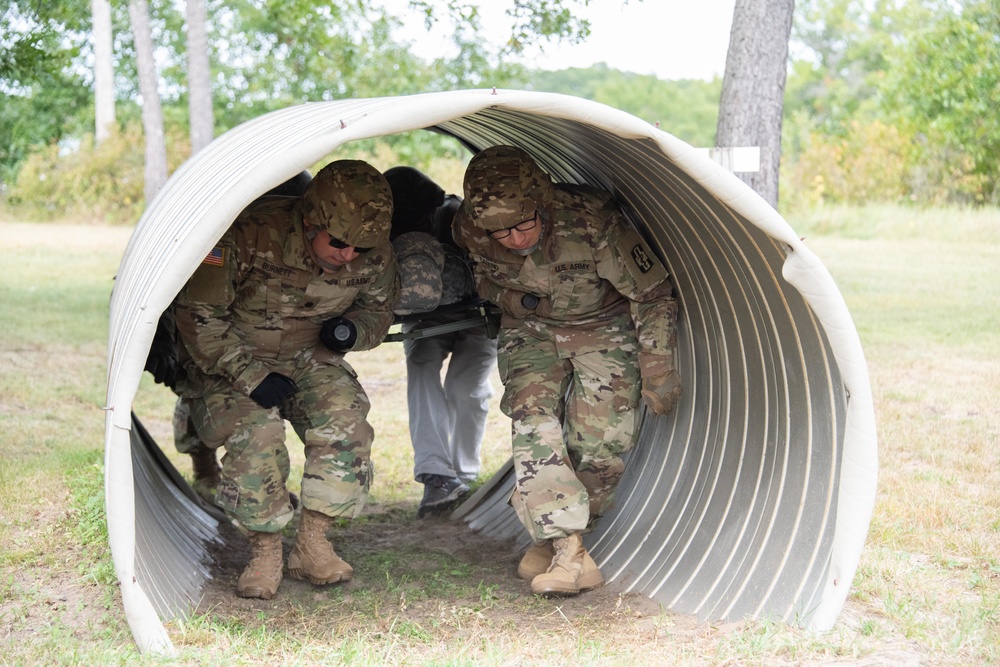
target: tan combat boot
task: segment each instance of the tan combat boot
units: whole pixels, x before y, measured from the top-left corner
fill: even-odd
[[[547,571],[552,562],[555,552],[552,540],[547,540],[541,544],[532,546],[526,551],[519,564],[517,572],[518,576],[524,580],[531,581],[537,576]],[[580,592],[599,587],[604,583],[603,576],[595,562],[588,552],[584,550],[583,568],[578,583]]]
[[[192,488],[201,498],[210,504],[214,504],[216,491],[219,484],[221,471],[216,456],[216,451],[200,444],[199,447],[190,453],[192,463],[193,479]]]
[[[555,553],[547,571],[536,576],[531,583],[532,592],[541,595],[557,595],[568,596],[577,594],[586,588],[581,587],[581,581],[587,556],[580,533],[574,533],[566,537],[552,540]],[[603,583],[603,579],[595,563],[596,576],[590,572],[586,583],[591,584],[599,577],[600,582],[589,586],[590,589]]]
[[[315,585],[321,585],[350,580],[353,574],[353,568],[338,556],[327,539],[326,534],[333,521],[331,517],[303,508],[296,541],[288,560],[289,575],[297,579],[305,579]]]
[[[534,544],[526,550],[519,563],[517,571],[517,576],[524,580],[531,581],[536,576],[547,571],[554,555],[554,548],[551,540],[547,540],[539,544]]]
[[[237,584],[237,594],[242,597],[251,598],[272,599],[276,593],[282,579],[282,546],[280,533],[251,532],[249,538],[251,549],[251,559],[239,578]]]

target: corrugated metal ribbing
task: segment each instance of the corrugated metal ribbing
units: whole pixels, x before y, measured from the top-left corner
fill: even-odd
[[[158,526],[158,530],[137,530],[137,574],[143,581],[156,581],[158,585],[150,590],[152,601],[158,613],[165,617],[184,616],[199,603],[201,586],[210,575],[211,556],[208,547],[212,542],[223,543],[218,535],[218,521],[203,510],[203,505],[179,476],[153,443],[141,423],[136,422],[133,427],[133,466],[136,476],[136,487],[144,492],[136,497],[136,523],[141,526]]]
[[[669,268],[680,304],[679,346],[685,393],[674,416],[646,417],[613,510],[585,540],[612,586],[649,595],[670,609],[713,620],[763,616],[824,628],[832,626],[845,600],[870,520],[877,476],[876,440],[867,371],[854,325],[829,274],[779,215],[734,176],[673,137],[614,109],[566,96],[508,91],[460,91],[407,97],[311,104],[271,113],[225,134],[181,168],[143,217],[126,252],[113,299],[109,351],[108,504],[133,492],[139,498],[131,512],[109,514],[109,529],[130,624],[141,648],[163,651],[163,628],[151,627],[149,605],[162,614],[181,613],[205,574],[187,564],[192,577],[167,575],[185,559],[197,561],[209,536],[198,530],[177,541],[178,512],[200,510],[176,499],[155,472],[134,475],[126,466],[150,466],[142,457],[121,458],[119,448],[130,447],[127,418],[156,318],[241,208],[257,195],[307,167],[347,141],[422,128],[448,133],[477,149],[506,142],[526,149],[558,180],[594,184],[611,190]],[[494,482],[455,511],[471,528],[501,537],[524,536],[506,501],[513,481],[501,470]],[[129,591],[124,580],[138,568],[126,554],[135,547],[140,581]],[[178,546],[160,559],[147,554],[168,542]],[[155,506],[166,503],[176,508],[164,513]]]

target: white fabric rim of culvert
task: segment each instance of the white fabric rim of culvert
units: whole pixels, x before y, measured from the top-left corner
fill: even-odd
[[[139,221],[122,260],[111,302],[105,460],[109,537],[127,619],[141,651],[174,651],[161,619],[185,615],[205,580],[206,548],[216,523],[158,473],[141,450],[130,413],[159,315],[247,202],[353,141],[425,128],[453,135],[474,150],[501,143],[522,146],[557,180],[594,184],[612,191],[671,271],[680,305],[679,360],[686,391],[674,416],[646,416],[614,509],[585,540],[612,586],[648,595],[669,609],[713,621],[763,617],[820,629],[832,627],[846,599],[870,522],[877,480],[877,449],[871,391],[861,345],[847,307],[828,271],[777,213],[740,180],[680,140],[622,111],[571,96],[504,90],[464,90],[411,96],[309,103],[269,113],[222,135],[176,171]],[[505,500],[502,480],[482,493],[462,515],[472,528],[500,537],[523,534]]]

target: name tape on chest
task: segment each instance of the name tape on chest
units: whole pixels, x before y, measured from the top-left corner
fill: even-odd
[[[332,282],[341,287],[358,287],[367,285],[373,282],[373,277],[369,276],[351,276],[353,277],[339,278]]]
[[[488,258],[480,256],[475,256],[474,259],[476,263],[480,264],[484,267],[491,272],[498,272],[501,270],[501,266],[497,263],[488,259]]]
[[[556,274],[573,271],[584,271],[589,272],[593,270],[593,263],[588,261],[576,261],[557,264],[552,267],[552,271]]]
[[[260,266],[262,270],[272,275],[276,275],[284,277],[291,277],[295,272],[289,268],[275,264],[266,260],[262,260]]]

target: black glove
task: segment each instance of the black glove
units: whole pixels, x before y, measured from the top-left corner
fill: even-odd
[[[281,404],[287,397],[298,391],[297,384],[290,378],[277,372],[271,372],[265,378],[250,394],[250,398],[256,402],[264,408],[269,409]]]
[[[172,353],[166,354],[151,347],[144,369],[151,373],[156,383],[164,385],[175,391],[178,379],[182,373],[181,367],[178,363],[176,358]]]
[[[175,345],[161,318],[154,336],[145,364],[144,369],[152,374],[155,382],[166,386],[175,391],[178,380],[183,378],[185,374],[177,356]]]
[[[329,320],[324,323],[320,332],[320,339],[323,344],[332,351],[339,352],[351,349],[356,342],[358,337],[357,328],[353,321],[341,316]]]

